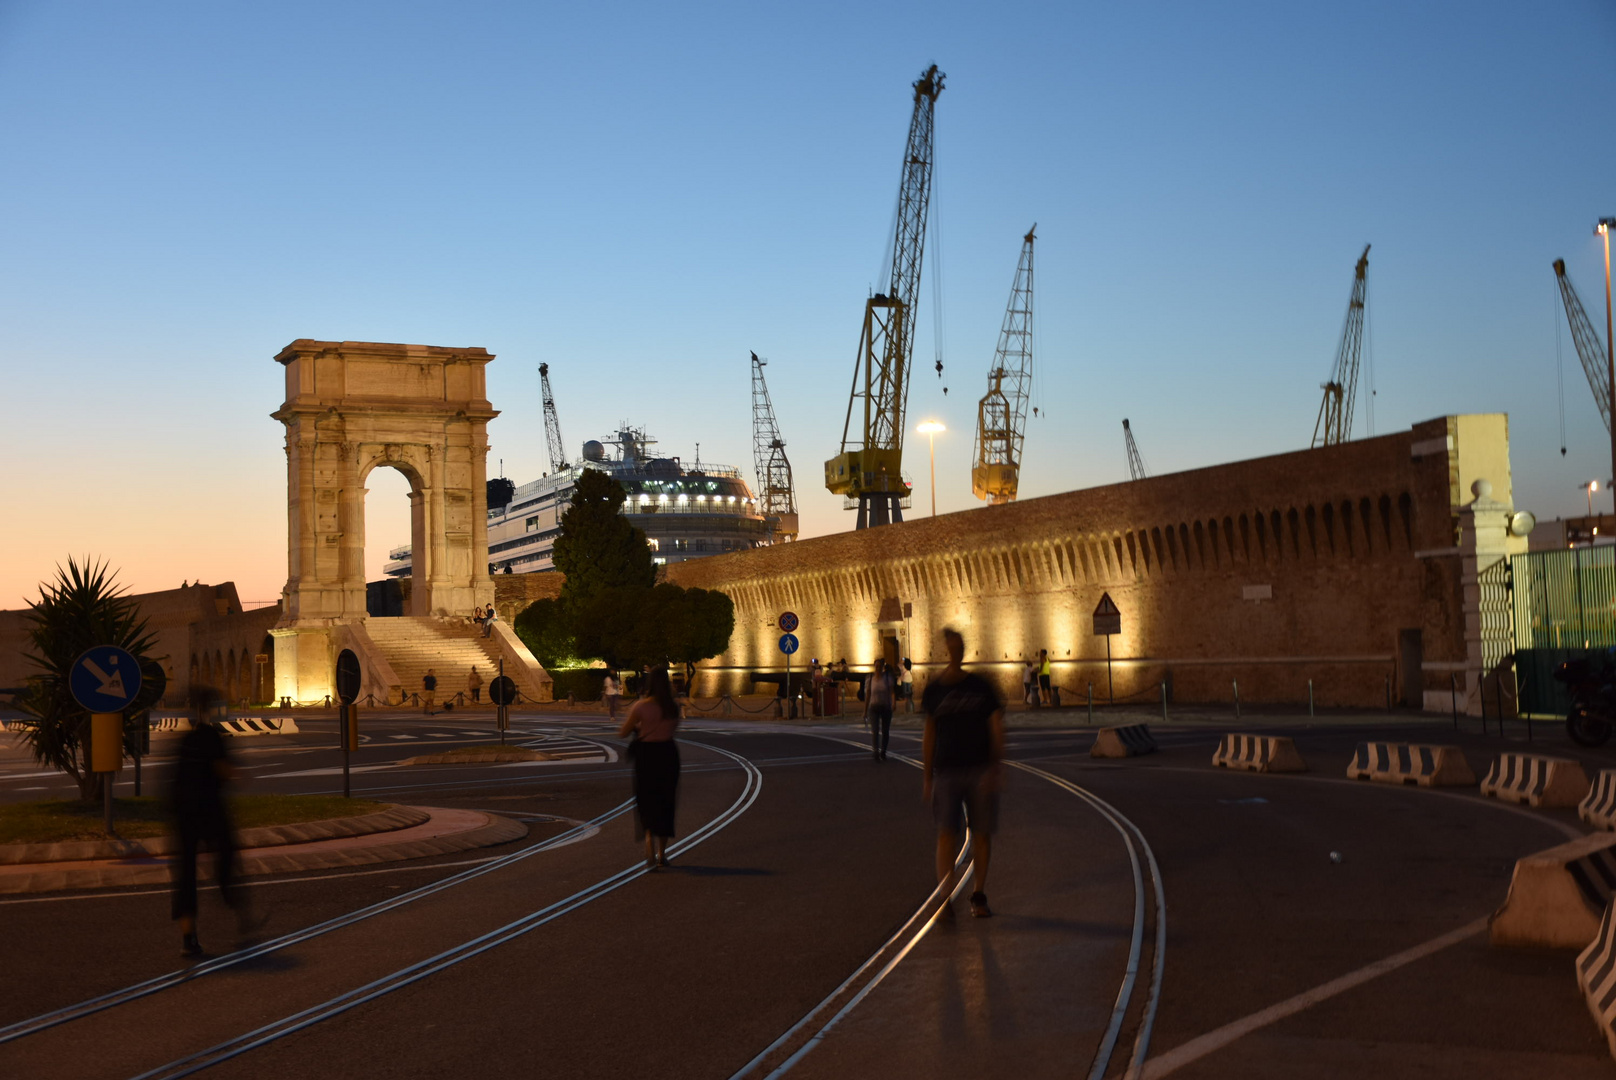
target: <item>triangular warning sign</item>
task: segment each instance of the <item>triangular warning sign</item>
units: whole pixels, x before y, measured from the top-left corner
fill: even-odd
[[[1093,614],[1096,616],[1115,615],[1120,615],[1120,611],[1107,592],[1102,596]]]

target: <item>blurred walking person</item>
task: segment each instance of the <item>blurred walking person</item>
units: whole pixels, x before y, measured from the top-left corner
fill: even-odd
[[[467,680],[467,687],[473,703],[480,703],[480,691],[483,684],[483,679],[476,666],[471,664]]]
[[[608,670],[603,682],[602,695],[608,709],[609,719],[615,720],[620,703],[621,687],[614,672]]]
[[[179,745],[169,799],[178,842],[172,901],[172,919],[181,923],[183,956],[194,958],[204,955],[197,931],[198,899],[198,861],[201,850],[212,850],[215,855],[214,878],[224,903],[236,912],[239,934],[244,938],[257,927],[238,882],[237,846],[225,799],[226,786],[237,777],[220,729],[208,717],[214,702],[212,692],[202,690],[194,697],[196,721]]]
[[[970,911],[975,918],[992,916],[986,894],[992,839],[997,823],[1005,741],[1002,699],[990,681],[963,669],[964,643],[959,631],[949,628],[942,631],[949,665],[926,683],[922,700],[925,717],[923,744],[924,800],[931,805],[937,830],[936,867],[939,880],[946,883],[946,896],[956,887],[955,858],[962,832],[969,827],[974,865]]]
[[[637,838],[643,837],[647,867],[668,867],[666,847],[675,834],[674,824],[678,783],[681,769],[679,752],[674,738],[680,719],[679,708],[673,695],[668,671],[664,666],[650,671],[645,681],[646,695],[634,703],[619,730],[619,737],[632,737],[628,752],[632,755]]]
[[[888,669],[884,658],[876,658],[874,670],[867,683],[865,696],[866,704],[865,716],[870,729],[873,755],[877,761],[885,761],[887,752],[894,704],[896,696],[896,679],[892,671]]]
[[[914,712],[914,688],[912,672],[912,661],[906,657],[902,661],[899,673],[899,696],[905,703],[905,711],[910,713]]]

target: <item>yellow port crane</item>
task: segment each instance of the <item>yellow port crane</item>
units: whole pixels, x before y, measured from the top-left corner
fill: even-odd
[[[849,509],[856,504],[858,529],[902,521],[902,502],[909,495],[901,470],[908,373],[931,186],[934,148],[933,125],[935,102],[944,85],[944,76],[933,63],[913,86],[913,108],[906,146],[890,262],[891,276],[887,291],[868,297],[840,453],[825,463],[825,485],[832,493],[842,495]],[[855,430],[852,423],[862,401],[861,427]]]
[[[1363,332],[1366,295],[1366,272],[1370,245],[1366,245],[1357,265],[1347,313],[1330,380],[1321,386],[1324,392],[1312,442],[1313,447],[1335,445],[1346,441],[1350,438]]]
[[[973,494],[991,504],[1014,501],[1017,496],[1033,361],[1033,253],[1036,223],[1024,238],[989,378],[989,392],[980,400],[971,475]]]

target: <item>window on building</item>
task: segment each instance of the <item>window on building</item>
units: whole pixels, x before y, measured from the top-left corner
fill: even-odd
[[[683,538],[675,539],[675,551],[685,551],[689,550],[689,541]]]
[[[525,518],[525,532],[531,532],[536,531],[539,526],[539,518],[536,516]]]

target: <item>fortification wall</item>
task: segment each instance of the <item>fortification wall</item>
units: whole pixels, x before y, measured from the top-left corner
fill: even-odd
[[[676,564],[666,569],[667,581],[727,591],[736,603],[736,629],[728,652],[704,665],[698,694],[751,691],[751,673],[784,670],[775,621],[783,610],[799,614],[802,649],[793,662],[800,669],[813,657],[866,667],[895,638],[897,654],[913,658],[919,681],[943,662],[940,630],[955,625],[967,638],[967,661],[994,676],[1008,696],[1019,696],[1021,661],[1046,647],[1068,702],[1094,685],[1097,700],[1105,700],[1107,641],[1092,634],[1091,612],[1107,592],[1122,611],[1122,633],[1110,639],[1117,697],[1154,698],[1163,679],[1179,701],[1229,701],[1235,679],[1245,702],[1305,702],[1310,678],[1319,705],[1384,706],[1387,692],[1417,705],[1466,661],[1465,603],[1458,529],[1472,480],[1487,478],[1498,501],[1511,503],[1507,416],[1495,414],[1438,418],[1397,433],[1315,450],[1301,451]]]

